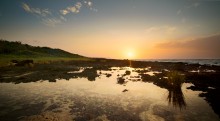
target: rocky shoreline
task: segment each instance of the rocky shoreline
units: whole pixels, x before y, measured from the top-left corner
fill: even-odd
[[[204,65],[194,64],[190,64],[179,62],[152,62],[136,61],[124,60],[102,59],[94,59],[90,61],[71,61],[65,62],[63,61],[46,63],[42,64],[35,63],[30,66],[11,66],[0,67],[0,82],[3,83],[16,83],[14,84],[23,83],[36,82],[40,80],[47,80],[50,82],[56,82],[57,79],[63,79],[68,80],[74,78],[86,78],[90,81],[95,81],[97,77],[102,75],[106,75],[106,77],[111,77],[111,74],[102,73],[106,70],[115,70],[111,67],[116,67],[120,68],[127,67],[131,67],[135,69],[131,71],[134,71],[138,73],[139,76],[131,77],[126,81],[139,81],[152,83],[160,87],[168,90],[173,94],[177,93],[181,97],[180,89],[182,83],[192,83],[193,85],[187,88],[194,91],[202,91],[199,96],[204,98],[209,104],[212,108],[216,114],[220,115],[219,95],[220,89],[220,66]],[[127,71],[122,75],[118,75],[118,80],[116,80],[118,84],[122,84],[126,86],[125,76],[131,73]],[[184,107],[184,98],[178,98],[178,106]],[[181,80],[181,82],[168,82],[172,78],[177,78],[177,80]],[[152,76],[147,72],[154,72]],[[125,92],[130,90],[126,90]]]

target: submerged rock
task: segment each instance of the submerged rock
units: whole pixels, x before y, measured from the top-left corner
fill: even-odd
[[[127,92],[129,90],[125,89],[121,92]]]

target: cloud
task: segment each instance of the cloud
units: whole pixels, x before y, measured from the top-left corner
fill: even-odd
[[[28,4],[24,3],[22,3],[22,8],[27,12],[31,12],[31,10]]]
[[[193,8],[196,8],[200,6],[200,3],[198,2],[193,2],[195,3],[191,3],[190,5],[185,6],[177,11],[177,15],[179,15],[185,12],[186,11],[187,11]]]
[[[46,25],[51,27],[55,27],[56,25],[62,23],[62,20],[61,19],[51,18],[44,18],[43,20],[42,18],[42,23]]]
[[[25,11],[36,15],[45,17],[46,16],[51,14],[51,12],[47,9],[33,8],[28,5],[29,4],[23,3],[22,2],[22,7]]]
[[[69,11],[67,10],[60,10],[60,13],[63,15],[65,15],[69,13]]]
[[[147,34],[148,33],[154,32],[159,30],[159,28],[154,26],[152,27],[151,27],[147,29],[146,30]]]
[[[82,6],[81,2],[77,2],[74,6],[66,8],[68,9],[66,10],[68,10],[73,13],[79,13]]]
[[[41,19],[41,22],[46,25],[49,26],[53,26],[54,28],[54,26],[63,22],[67,21],[67,20],[64,16],[68,14],[73,13],[78,14],[81,10],[83,6],[85,6],[91,10],[92,11],[97,12],[98,10],[94,8],[93,7],[93,2],[91,0],[87,0],[87,1],[80,2],[76,2],[73,6],[69,6],[64,9],[60,10],[56,13],[53,13],[48,9],[34,8],[32,7],[26,3],[22,3],[22,8],[28,13],[30,13],[36,16]]]
[[[43,22],[43,24],[51,27],[55,27],[58,24],[63,23],[61,22],[66,21],[66,20],[67,19],[62,16],[58,17],[54,17],[54,16],[51,11],[48,10],[50,9],[46,9],[34,8],[32,7],[26,3],[22,3],[22,7],[25,11],[34,15],[38,17],[41,21],[42,24]]]
[[[90,1],[86,3],[88,3],[88,6],[92,6],[92,2]]]
[[[90,1],[84,1],[84,5],[85,4],[90,7],[94,4]]]
[[[219,48],[220,42],[220,34],[215,34],[217,35],[213,35],[199,38],[186,41],[173,41],[162,43],[157,44],[155,47],[155,48],[162,49],[164,53],[165,52],[167,51],[167,53],[174,52],[178,55],[182,54],[182,56],[188,56],[196,58],[220,58],[220,46]]]
[[[91,1],[85,1],[83,2],[77,2],[75,5],[67,7],[64,9],[60,10],[60,12],[62,15],[66,15],[70,13],[75,13],[76,14],[80,12],[83,6],[85,6],[91,10],[92,11],[96,12],[99,11],[95,8],[93,8],[93,2]]]
[[[175,32],[177,29],[175,26],[169,26],[165,25],[167,26],[154,26],[147,29],[146,28],[146,33],[160,33],[158,32],[162,33],[161,32],[168,34],[171,34]]]
[[[186,6],[184,7],[187,8],[189,9],[192,8],[196,8],[201,5],[200,4],[199,2],[195,2],[191,4],[192,5]]]
[[[61,16],[60,15],[60,19],[64,21],[68,21],[67,20],[65,17]]]
[[[99,11],[97,9],[93,7],[93,2],[89,1],[84,1],[85,5],[92,11],[97,12]]]
[[[66,9],[70,12],[75,13],[79,13],[80,9],[77,9],[74,5],[73,7],[69,7]]]
[[[60,10],[60,13],[63,15],[65,15],[69,13],[79,13],[82,6],[82,3],[81,2],[77,2],[74,6],[67,7],[66,9]]]

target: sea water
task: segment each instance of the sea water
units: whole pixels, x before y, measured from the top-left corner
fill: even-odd
[[[182,62],[190,64],[194,64],[209,65],[215,65],[220,66],[220,59],[136,59],[139,61],[143,61],[158,62]]]

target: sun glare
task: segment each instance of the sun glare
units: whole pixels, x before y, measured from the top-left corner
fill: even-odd
[[[128,58],[130,59],[134,58],[134,53],[132,52],[128,52],[127,55]]]

